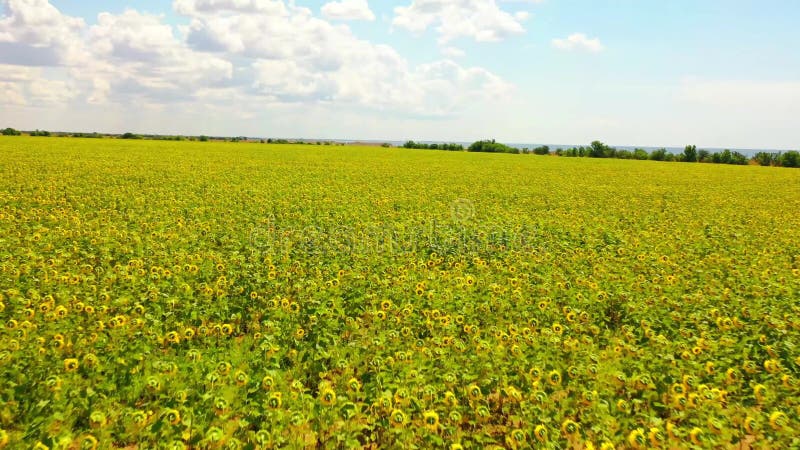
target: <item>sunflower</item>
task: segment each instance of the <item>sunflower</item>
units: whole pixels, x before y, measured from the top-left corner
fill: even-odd
[[[785,428],[788,424],[788,416],[781,411],[775,411],[770,414],[769,419],[770,426],[776,431],[779,431]]]
[[[269,396],[267,400],[267,404],[270,408],[274,409],[277,409],[281,407],[282,403],[282,393],[280,392],[272,392]]]
[[[272,436],[268,430],[263,429],[259,429],[254,435],[254,439],[255,443],[262,447],[268,446],[272,440]]]
[[[181,417],[179,411],[175,409],[167,409],[163,414],[164,419],[171,425],[177,425],[181,422]]]
[[[232,368],[231,364],[223,361],[217,364],[217,371],[220,375],[225,376],[227,376],[230,372]]]
[[[744,430],[749,434],[754,435],[759,431],[760,427],[757,420],[751,416],[747,416],[743,422]]]
[[[451,391],[446,391],[444,395],[444,403],[449,406],[454,407],[458,406],[458,400],[455,394]]]
[[[217,427],[210,427],[205,434],[205,440],[210,443],[217,443],[221,442],[224,438],[225,434],[223,430]]]
[[[350,378],[347,383],[348,389],[353,392],[359,392],[361,389],[361,382],[356,378]]]
[[[506,435],[505,440],[506,444],[512,449],[516,450],[525,446],[527,442],[527,438],[526,434],[523,430],[519,429],[515,429]]]
[[[245,386],[248,382],[249,381],[249,377],[245,371],[241,370],[237,370],[234,375],[234,379],[237,385],[241,387],[241,386]]]
[[[146,424],[148,419],[148,415],[144,411],[136,410],[131,413],[130,418],[131,422],[137,427],[142,427]]]
[[[229,402],[223,397],[214,397],[213,403],[213,407],[217,415],[222,415],[226,413],[230,407]]]
[[[562,376],[559,370],[553,370],[552,371],[548,373],[547,380],[550,385],[554,386],[558,386],[561,384],[562,380]]]
[[[656,427],[651,427],[648,432],[648,438],[652,446],[656,448],[660,448],[666,441],[666,437],[663,431]]]
[[[92,428],[101,428],[107,425],[108,421],[106,416],[103,412],[99,411],[92,411],[89,416],[89,423]]]
[[[423,418],[424,426],[431,431],[436,432],[439,428],[439,415],[435,411],[430,410],[423,412]]]
[[[646,448],[646,440],[644,430],[641,428],[637,428],[629,433],[627,439],[628,444],[635,449],[641,449]]]
[[[737,370],[733,368],[729,368],[726,372],[725,378],[727,384],[733,384],[738,382],[740,377],[740,376]]]
[[[324,387],[320,392],[319,399],[322,404],[326,406],[330,406],[335,404],[337,397],[335,391],[330,387]]]
[[[398,409],[393,409],[389,416],[389,420],[392,426],[397,428],[402,427],[406,424],[407,418],[405,414],[402,410]]]
[[[548,432],[547,427],[543,424],[538,424],[534,429],[534,435],[539,442],[547,442],[548,438]]]
[[[187,353],[187,357],[188,357],[190,361],[196,362],[201,360],[202,359],[202,355],[200,351],[196,349],[190,349]]]
[[[10,440],[9,434],[4,430],[5,429],[0,428],[0,449],[1,449],[7,446]]]
[[[578,433],[580,429],[580,425],[571,419],[567,419],[562,422],[561,430],[564,435],[569,438],[574,436]]]
[[[691,442],[695,445],[703,445],[704,441],[704,437],[702,429],[698,428],[699,427],[695,427],[690,430],[689,435]]]
[[[707,421],[707,427],[713,434],[717,435],[721,434],[724,428],[724,424],[721,420],[717,418],[709,417]]]
[[[767,388],[762,384],[756,384],[753,388],[753,393],[756,400],[759,404],[763,403],[765,399],[765,397],[767,393]]]
[[[178,344],[180,343],[180,334],[175,331],[171,331],[166,334],[165,338],[165,342],[169,343]]]
[[[64,367],[66,372],[72,372],[78,369],[79,365],[78,359],[74,358],[69,358],[64,360]]]
[[[469,385],[467,389],[467,393],[468,397],[472,400],[477,400],[481,398],[482,397],[482,393],[480,388],[478,385],[474,383]]]
[[[487,406],[485,405],[479,405],[475,411],[476,415],[480,421],[484,421],[488,420],[491,416],[491,412]]]

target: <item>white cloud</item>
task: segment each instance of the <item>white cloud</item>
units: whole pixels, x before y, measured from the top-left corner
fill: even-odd
[[[4,63],[47,66],[76,64],[85,60],[85,54],[80,34],[85,27],[85,22],[81,19],[63,15],[46,0],[1,0],[0,5],[5,6],[6,14],[0,18],[0,63]]]
[[[195,15],[205,13],[241,13],[247,14],[252,13],[282,14],[286,12],[285,6],[283,0],[174,0],[173,7],[178,14],[189,15]]]
[[[598,38],[588,38],[584,33],[575,33],[563,39],[558,38],[552,40],[553,47],[562,50],[570,51],[577,50],[592,52],[599,52],[604,50],[604,47]]]
[[[13,105],[21,105],[44,106],[63,105],[77,96],[74,80],[47,79],[42,68],[0,64],[0,104]]]
[[[321,11],[324,17],[335,20],[356,20],[375,21],[375,15],[370,9],[366,0],[342,0],[329,2],[322,6]]]
[[[465,56],[465,52],[461,49],[456,47],[451,46],[441,47],[441,53],[446,56],[452,58],[456,58]]]
[[[51,56],[44,70],[20,59],[8,61],[12,66],[1,66],[4,58],[0,58],[0,105],[57,105],[73,107],[76,102],[108,108],[112,105],[157,110],[182,105],[184,109],[226,111],[237,109],[242,117],[256,117],[266,109],[284,105],[341,107],[415,115],[448,115],[473,102],[494,102],[512,89],[510,85],[485,69],[463,66],[448,60],[413,66],[392,47],[357,38],[345,24],[335,24],[313,15],[312,11],[281,0],[174,0],[174,10],[190,20],[188,24],[177,28],[165,22],[164,17],[129,9],[119,14],[99,13],[96,24],[88,28],[82,20],[64,15],[45,0],[5,0],[8,14],[0,18],[0,45],[17,45],[21,43]]]
[[[107,75],[96,87],[103,89],[118,87],[128,91],[166,95],[173,99],[183,97],[192,97],[199,88],[224,82],[233,76],[233,65],[228,61],[217,56],[193,51],[176,37],[171,26],[163,23],[161,17],[128,10],[119,15],[103,13],[98,16],[98,24],[92,27],[89,33],[89,42],[94,55],[101,63],[96,66],[98,71]]]
[[[494,0],[412,0],[410,5],[403,7],[395,7],[393,25],[415,33],[421,33],[433,26],[439,35],[439,42],[443,44],[458,38],[465,37],[481,42],[490,42],[499,41],[513,35],[523,34],[525,30],[521,22],[528,18],[524,13],[513,14],[501,9]]]
[[[309,9],[288,5],[282,10],[264,9],[254,13],[221,15],[219,11],[233,11],[235,0],[217,0],[218,11],[207,10],[191,14],[187,40],[198,51],[214,51],[251,59],[253,95],[262,95],[269,101],[288,103],[292,102],[349,104],[382,110],[397,110],[420,114],[447,114],[467,99],[493,99],[509,86],[487,71],[485,77],[464,76],[480,69],[463,68],[451,62],[458,69],[448,72],[449,78],[430,71],[427,65],[413,67],[392,47],[375,44],[355,37],[347,26],[335,25],[314,16]],[[454,98],[434,104],[430,100],[438,96],[431,89],[450,92]],[[185,10],[199,11],[196,6],[189,5]]]

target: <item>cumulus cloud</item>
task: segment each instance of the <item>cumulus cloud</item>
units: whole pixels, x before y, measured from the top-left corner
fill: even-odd
[[[0,104],[17,105],[45,106],[62,105],[77,97],[75,83],[72,79],[60,80],[49,79],[43,76],[43,69],[38,67],[27,67],[15,65],[8,65],[0,64],[0,99]]]
[[[118,15],[103,13],[98,16],[98,23],[89,31],[89,41],[94,55],[105,64],[98,64],[98,71],[111,76],[95,87],[100,90],[109,90],[115,87],[123,87],[129,91],[173,98],[194,96],[197,87],[219,84],[233,76],[233,64],[217,56],[193,51],[176,37],[171,26],[163,23],[159,16],[128,10]],[[96,100],[100,93],[95,93]]]
[[[164,17],[129,9],[119,14],[99,13],[96,24],[88,27],[82,20],[62,14],[46,0],[5,0],[7,13],[0,20],[0,105],[63,105],[76,101],[99,105],[117,104],[153,108],[169,104],[223,109],[234,103],[251,115],[262,109],[277,105],[332,105],[419,115],[447,115],[472,102],[493,101],[512,90],[510,84],[483,68],[461,66],[449,59],[414,66],[392,47],[357,38],[347,25],[334,23],[314,15],[311,10],[282,0],[174,0],[173,9],[188,20],[188,25],[176,27],[165,22]],[[368,7],[365,1],[345,0],[326,4],[329,17],[355,17],[354,6]],[[2,52],[11,45],[17,52]],[[446,54],[457,55],[456,49]]]
[[[0,4],[4,7],[6,14],[0,18],[0,63],[48,66],[74,64],[85,60],[84,46],[80,34],[87,24],[81,19],[63,15],[46,0],[1,0]]]
[[[375,20],[375,15],[370,9],[366,0],[342,0],[329,2],[322,6],[321,11],[324,17],[335,20],[360,20],[371,21]]]
[[[572,51],[578,50],[596,53],[604,50],[604,47],[598,38],[588,38],[584,33],[575,33],[565,38],[557,38],[552,40],[553,47],[561,50]]]
[[[395,7],[394,12],[393,26],[404,29],[414,33],[421,33],[432,27],[439,35],[439,42],[444,44],[458,38],[466,37],[481,42],[492,42],[502,40],[510,36],[524,33],[523,21],[529,17],[525,12],[513,14],[501,9],[494,0],[414,0],[407,6]]]
[[[509,85],[487,71],[480,72],[483,77],[477,75],[474,69],[461,67],[451,62],[445,63],[458,69],[436,74],[428,65],[413,67],[394,48],[359,39],[345,25],[336,25],[314,16],[309,9],[288,4],[284,9],[263,9],[256,13],[232,15],[219,14],[236,9],[236,0],[216,0],[218,11],[207,10],[189,15],[191,22],[188,32],[188,41],[197,51],[215,51],[252,59],[254,78],[252,86],[255,92],[273,101],[286,102],[314,102],[352,104],[384,110],[396,109],[418,113],[444,114],[467,99],[496,98],[500,91],[507,91]],[[429,100],[435,96],[434,88],[443,93],[443,86],[454,98],[436,105]],[[200,11],[196,6],[189,5],[185,10]],[[200,0],[182,0],[186,2],[196,2]]]

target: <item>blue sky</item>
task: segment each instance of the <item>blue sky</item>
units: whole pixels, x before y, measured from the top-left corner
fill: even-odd
[[[488,137],[510,142],[583,144],[597,138],[614,145],[679,146],[691,143],[707,147],[790,149],[800,147],[796,117],[800,117],[800,26],[800,1],[689,0],[657,1],[637,0],[332,0],[214,0],[136,1],[0,0],[0,126],[31,128],[354,139],[471,140]]]

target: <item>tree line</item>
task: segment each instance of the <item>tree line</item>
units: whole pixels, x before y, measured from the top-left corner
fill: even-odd
[[[758,152],[753,157],[749,157],[737,151],[726,150],[714,152],[698,148],[694,145],[687,145],[682,153],[672,153],[663,148],[648,152],[643,149],[628,150],[611,147],[599,141],[594,141],[587,147],[583,146],[557,150],[551,153],[548,148],[546,153],[542,151],[538,152],[534,148],[534,153],[541,154],[553,154],[558,156],[575,157],[608,158],[665,161],[710,163],[739,165],[756,164],[764,166],[791,167],[800,167],[800,152],[796,151],[778,152]]]
[[[594,141],[588,146],[580,146],[568,148],[558,148],[553,150],[547,145],[540,146],[530,149],[526,148],[520,149],[499,143],[492,139],[476,141],[465,149],[470,152],[481,152],[549,155],[567,157],[609,158],[661,161],[709,163],[739,165],[756,164],[764,166],[787,167],[800,167],[800,152],[796,151],[778,152],[758,152],[753,157],[749,157],[737,151],[726,150],[714,152],[703,149],[699,149],[694,145],[687,145],[682,153],[673,153],[663,148],[649,152],[644,149],[638,148],[631,150],[614,148],[599,141]],[[401,147],[412,149],[423,149],[461,151],[465,150],[461,144],[431,144],[419,143],[409,140]]]
[[[526,148],[521,149],[497,142],[493,139],[475,141],[466,148],[460,143],[424,143],[411,140],[405,142],[401,148],[415,149],[522,154],[549,155],[569,157],[609,158],[661,161],[709,163],[738,165],[757,164],[763,166],[786,167],[800,168],[800,151],[774,152],[759,152],[749,157],[737,151],[726,150],[714,152],[698,148],[694,145],[687,145],[682,153],[672,153],[663,148],[651,151],[639,148],[631,150],[614,148],[596,140],[586,146],[581,146],[551,150],[547,144],[530,149]],[[213,139],[206,136],[192,137],[152,135],[139,135],[128,132],[118,136],[95,133],[53,133],[39,129],[26,133],[32,136],[68,136],[86,138],[118,137],[122,139],[197,140],[204,142]],[[308,142],[269,138],[258,142],[283,144]],[[21,136],[22,132],[10,127],[0,130],[2,136]],[[232,142],[249,141],[245,137],[231,138]],[[324,141],[325,146],[333,143]],[[228,140],[224,138],[212,138],[222,140]],[[316,142],[322,146],[323,142]]]

